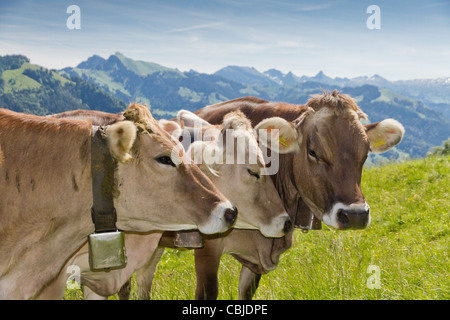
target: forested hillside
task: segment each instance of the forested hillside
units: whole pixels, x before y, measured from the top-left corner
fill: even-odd
[[[76,109],[96,109],[115,113],[123,110],[126,106],[124,102],[107,93],[96,85],[79,78],[69,78],[62,76],[56,71],[47,69],[30,63],[27,57],[19,55],[0,57],[0,107],[10,109],[19,112],[31,113],[39,115],[44,115]]]

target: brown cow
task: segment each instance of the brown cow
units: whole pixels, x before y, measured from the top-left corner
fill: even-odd
[[[360,110],[352,98],[335,91],[313,96],[304,106],[270,102],[256,98],[248,97],[225,102],[203,108],[194,113],[211,123],[220,123],[224,115],[233,111],[240,110],[252,121],[252,125],[264,128],[264,119],[277,116],[287,120],[295,126],[298,138],[288,143],[290,147],[295,146],[300,150],[296,153],[280,155],[279,172],[272,177],[286,208],[295,224],[311,211],[317,219],[336,229],[363,228],[367,227],[370,221],[370,211],[360,187],[362,168],[369,150],[376,153],[387,151],[401,141],[404,133],[403,125],[391,119],[363,126],[359,119],[367,119],[366,115]],[[233,230],[231,234],[238,234],[234,240],[232,236],[223,239],[227,244],[209,242],[209,247],[195,250],[197,277],[196,298],[216,299],[218,290],[217,270],[221,253],[229,251],[243,264],[240,280],[240,298],[252,298],[262,274],[271,270],[266,265],[276,266],[279,256],[291,246],[293,232],[280,239],[272,239],[264,238],[256,231]],[[239,248],[240,252],[232,251]]]
[[[258,229],[267,237],[280,237],[290,231],[292,225],[275,188],[270,178],[260,174],[264,167],[263,155],[257,144],[255,133],[246,117],[241,113],[237,112],[228,114],[222,126],[212,126],[188,111],[182,110],[179,115],[184,123],[203,121],[203,137],[207,140],[198,140],[190,145],[187,154],[194,158],[198,152],[209,150],[217,152],[218,158],[213,162],[208,162],[205,157],[199,165],[221,191],[225,195],[239,208],[240,212],[234,228]],[[84,288],[85,298],[92,299],[115,294],[134,271],[158,261],[160,256],[160,250],[155,250],[163,232],[142,233],[126,233],[126,251],[128,255],[128,261],[125,268],[104,273],[90,271],[88,261],[88,249],[87,245],[79,249],[66,263],[57,279],[48,285],[44,291],[36,298],[40,299],[57,299],[62,297],[67,279],[66,271],[72,265],[76,265]],[[75,119],[92,119],[96,123],[110,123],[115,121],[116,115],[100,113],[96,111],[80,111],[71,113]],[[169,130],[174,133],[182,129],[176,122],[159,120],[165,130]],[[244,153],[244,163],[237,163],[238,153]],[[229,163],[225,161],[228,154],[234,155]],[[238,144],[236,140],[245,140],[244,144]],[[67,113],[55,115],[59,119]],[[230,142],[231,135],[235,141]],[[231,134],[226,138],[226,132]],[[255,160],[254,164],[251,159]]]
[[[57,275],[66,261],[86,240],[88,235],[94,231],[91,215],[92,196],[90,140],[93,129],[90,121],[64,120],[21,114],[0,108],[0,149],[2,153],[0,167],[0,299],[21,299],[35,297],[47,282]],[[147,109],[132,104],[127,115],[135,121],[120,121],[104,129],[104,135],[111,154],[117,161],[115,168],[115,178],[111,187],[117,212],[117,227],[126,231],[174,230],[198,228],[207,233],[224,232],[232,225],[236,216],[235,208],[216,188],[206,176],[180,151],[177,166],[169,159],[173,148],[180,148],[170,136],[160,128]]]

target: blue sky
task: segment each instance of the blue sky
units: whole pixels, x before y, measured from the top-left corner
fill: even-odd
[[[224,0],[102,1],[52,0],[48,1],[2,0],[0,4],[0,55],[19,53],[28,56],[33,63],[56,69],[76,65],[95,53],[105,58],[118,51],[134,59],[154,62],[183,71],[193,69],[200,72],[212,73],[227,65],[252,66],[262,72],[272,67],[285,72],[291,71],[297,75],[313,75],[322,70],[329,76],[350,77],[378,74],[390,80],[422,78],[450,77],[450,0],[440,0],[381,1],[375,0],[310,1],[272,0]],[[66,27],[67,7],[72,4],[79,5],[81,12],[81,30],[70,30]],[[370,14],[366,13],[367,6],[377,4],[381,11],[381,30],[369,30],[365,24]]]

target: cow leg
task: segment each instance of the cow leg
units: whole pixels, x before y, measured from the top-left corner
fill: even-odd
[[[205,241],[204,248],[194,250],[197,285],[196,288],[195,299],[200,300],[216,300],[218,296],[218,289],[219,285],[218,280],[218,271],[220,263],[220,258],[222,254],[222,250],[216,245],[216,241],[212,240]]]
[[[255,273],[245,266],[242,266],[241,273],[240,271],[239,286],[239,295],[238,299],[241,300],[251,300],[257,289],[261,278],[261,274],[257,274]]]
[[[131,289],[131,278],[129,278],[122,286],[118,293],[119,299],[120,300],[129,300]]]
[[[150,300],[150,295],[152,283],[156,270],[157,265],[160,260],[162,255],[164,252],[164,247],[157,247],[150,259],[146,263],[145,265],[136,271],[136,282],[138,294],[138,300]]]

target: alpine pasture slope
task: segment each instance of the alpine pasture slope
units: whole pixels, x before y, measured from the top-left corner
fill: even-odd
[[[362,187],[367,200],[371,207],[372,221],[367,230],[337,231],[323,225],[323,230],[304,233],[296,230],[294,246],[283,255],[277,269],[262,277],[254,299],[287,299],[291,300],[308,299],[436,299],[443,300],[450,299],[450,263],[449,259],[450,227],[450,203],[449,199],[450,155],[430,157],[363,169]],[[159,263],[153,285],[151,299],[194,299],[196,279],[195,274],[193,250],[167,250]],[[228,254],[222,257],[219,278],[219,299],[236,299],[238,295],[239,263]],[[66,290],[65,299],[82,299],[82,290]],[[131,300],[136,298],[136,285],[133,278]],[[108,299],[118,299],[117,294]]]

